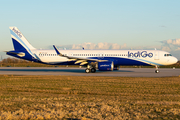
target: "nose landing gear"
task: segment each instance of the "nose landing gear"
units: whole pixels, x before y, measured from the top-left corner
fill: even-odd
[[[159,73],[158,66],[156,64],[155,69],[156,67],[155,73]]]

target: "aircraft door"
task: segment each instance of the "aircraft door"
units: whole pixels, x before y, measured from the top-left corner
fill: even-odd
[[[71,53],[68,53],[68,56],[73,56],[73,52],[69,52]]]
[[[155,50],[154,54],[154,58],[155,60],[159,60],[159,51],[157,51]]]

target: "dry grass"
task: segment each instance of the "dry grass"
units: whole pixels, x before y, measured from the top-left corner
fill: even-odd
[[[0,75],[0,119],[66,119],[70,118],[79,119],[180,119],[180,77],[153,78],[139,78],[117,77],[85,77],[81,76],[77,77],[73,76],[16,76]]]

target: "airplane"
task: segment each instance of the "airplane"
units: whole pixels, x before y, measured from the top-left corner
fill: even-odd
[[[118,70],[120,65],[121,66],[155,66],[155,73],[159,73],[158,67],[161,66],[174,64],[179,60],[173,56],[168,52],[163,51],[159,50],[106,50],[84,50],[86,49],[78,50],[58,50],[55,45],[53,45],[54,49],[55,50],[47,50],[37,49],[32,46],[27,40],[17,27],[10,27],[9,26],[11,35],[14,48],[14,50],[9,51],[5,51],[7,55],[8,55],[26,60],[31,61],[37,62],[39,63],[53,65],[75,65],[86,66],[85,72],[88,73],[94,73],[97,71],[95,70],[103,71],[107,71]]]

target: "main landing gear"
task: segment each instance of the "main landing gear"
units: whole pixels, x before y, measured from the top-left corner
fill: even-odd
[[[87,65],[87,68],[85,70],[86,73],[91,73],[89,72],[94,73],[96,72],[96,70],[95,66],[89,65]]]
[[[96,71],[96,69],[94,68],[86,68],[85,71],[87,73],[91,73],[89,72],[95,73]]]
[[[156,64],[155,69],[156,67],[155,73],[159,73],[158,66]]]

